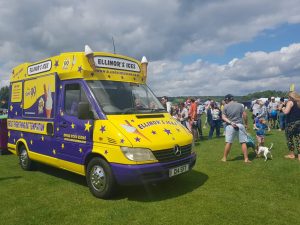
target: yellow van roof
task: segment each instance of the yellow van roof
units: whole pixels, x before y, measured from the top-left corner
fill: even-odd
[[[129,57],[116,54],[101,52],[95,52],[92,59],[94,61],[95,69],[92,68],[87,56],[85,56],[84,52],[71,52],[67,53],[61,53],[60,55],[51,57],[34,63],[24,63],[15,67],[12,72],[10,81],[14,82],[22,80],[30,79],[34,77],[42,76],[48,74],[57,73],[61,80],[77,79],[94,80],[111,80],[128,82],[139,83],[145,83],[146,77],[143,71],[141,63],[135,59]]]

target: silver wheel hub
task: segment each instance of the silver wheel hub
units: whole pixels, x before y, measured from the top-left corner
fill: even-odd
[[[106,177],[104,170],[101,166],[97,165],[96,165],[92,167],[90,175],[90,180],[93,187],[95,189],[98,191],[103,191],[105,188],[107,180]]]
[[[20,155],[20,160],[23,167],[26,167],[28,163],[28,155],[26,150],[23,150]]]

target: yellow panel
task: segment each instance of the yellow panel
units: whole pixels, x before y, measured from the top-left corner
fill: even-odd
[[[14,144],[8,143],[7,147],[8,145],[8,150],[12,153],[16,155],[16,145]]]
[[[67,170],[81,175],[85,175],[84,165],[82,165],[66,161],[62,160],[52,157],[40,154],[34,152],[28,151],[29,155],[29,157],[33,160],[41,162],[52,166]]]
[[[12,119],[8,119],[7,122],[7,126],[9,130],[15,130],[20,131],[33,133],[38,134],[42,134],[47,135],[47,124],[50,122],[44,121],[40,121],[24,120]],[[53,124],[52,121],[51,124]]]
[[[23,89],[22,82],[15,82],[17,83],[12,83],[11,101],[12,102],[20,102],[22,101],[22,97]]]
[[[55,77],[52,73],[52,75],[39,77],[34,79],[28,80],[25,81],[24,86],[24,109],[27,109],[31,107],[42,95],[47,96],[48,92],[55,92]],[[44,96],[44,105],[46,101],[46,99]]]
[[[129,57],[116,54],[101,52],[95,52],[94,57],[90,62],[94,61],[95,65],[93,69],[88,59],[83,52],[70,52],[68,53],[63,53],[58,56],[54,56],[35,63],[27,63],[21,64],[13,69],[13,72],[11,76],[11,82],[30,79],[40,77],[47,74],[53,73],[57,73],[61,80],[77,79],[94,80],[109,80],[138,83],[145,83],[146,79],[145,73],[142,69],[141,62],[135,59]]]

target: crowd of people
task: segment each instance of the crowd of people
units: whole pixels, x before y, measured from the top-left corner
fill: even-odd
[[[182,102],[177,105],[173,105],[169,102],[167,97],[163,97],[161,101],[167,110],[173,117],[179,121],[188,129],[192,132],[195,142],[199,141],[203,139],[203,135],[202,128],[206,128],[209,124],[211,129],[210,130],[208,139],[211,139],[213,135],[214,131],[216,131],[216,136],[220,138],[220,129],[222,126],[222,118],[221,120],[222,113],[221,109],[224,105],[223,101],[222,103],[223,105],[210,99],[203,103],[198,99],[189,98],[184,102]],[[202,121],[202,115],[206,115],[206,118],[203,125]]]
[[[8,110],[6,109],[0,109],[0,115],[7,115],[8,114]]]
[[[241,145],[244,156],[244,160],[247,164],[251,162],[248,157],[247,148],[247,142],[249,142],[248,123],[247,114],[243,105],[235,101],[232,95],[228,94],[220,103],[210,99],[204,102],[199,99],[187,98],[185,102],[182,102],[177,105],[172,105],[166,96],[160,100],[169,113],[183,125],[192,132],[195,143],[203,140],[203,129],[209,126],[208,139],[213,139],[214,132],[217,138],[221,137],[221,128],[224,129],[223,135],[225,135],[225,146],[222,161],[226,162],[229,153],[234,139],[237,136]],[[255,151],[257,151],[260,146],[264,146],[265,138],[265,134],[272,129],[277,129],[281,131],[285,131],[287,145],[289,152],[284,158],[293,159],[297,158],[300,162],[300,95],[294,91],[289,93],[287,98],[282,97],[278,102],[274,96],[265,101],[259,99],[254,101],[250,109],[252,113],[253,123],[253,129],[255,130],[257,143]]]
[[[284,131],[286,126],[286,116],[283,111],[284,110],[281,109],[285,107],[287,102],[288,102],[288,99],[281,97],[279,101],[275,101],[275,97],[270,98],[264,102],[260,99],[254,101],[251,108],[253,120],[255,121],[255,118],[261,118],[267,121],[268,123],[268,130],[270,130],[270,128],[275,128],[281,130],[279,131]]]

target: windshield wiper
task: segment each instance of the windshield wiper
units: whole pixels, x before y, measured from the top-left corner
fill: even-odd
[[[122,111],[122,114],[133,113],[143,111],[154,112],[158,112],[165,111],[165,109],[163,108],[152,109],[150,108],[138,108],[130,107],[132,108],[127,108]]]
[[[137,111],[137,109],[132,107],[133,108],[125,108],[122,112],[122,114],[133,113]]]
[[[156,112],[167,111],[163,108],[159,108],[155,109],[151,109],[151,112]]]

